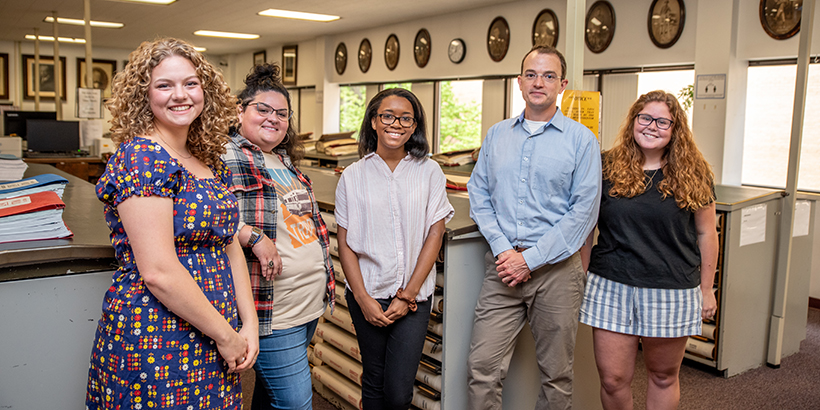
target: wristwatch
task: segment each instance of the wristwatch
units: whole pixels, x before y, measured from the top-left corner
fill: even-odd
[[[252,227],[252,231],[247,242],[245,246],[247,247],[251,247],[257,243],[261,238],[264,235],[261,229],[257,227]]]

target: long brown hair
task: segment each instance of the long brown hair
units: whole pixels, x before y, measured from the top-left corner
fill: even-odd
[[[221,73],[217,70],[198,52],[188,43],[174,38],[164,38],[149,42],[144,42],[129,55],[129,60],[124,69],[115,75],[112,86],[112,97],[106,104],[113,117],[111,121],[112,140],[118,144],[130,140],[135,136],[149,134],[154,131],[153,121],[154,117],[150,107],[148,94],[153,69],[167,57],[178,56],[188,59],[193,65],[200,80],[204,95],[204,105],[201,114],[194,120],[189,129],[187,139],[187,145],[191,153],[198,159],[207,165],[216,165],[225,149],[224,145],[229,140],[228,129],[235,116],[234,99]]]
[[[712,189],[714,176],[710,166],[696,146],[693,135],[688,125],[687,116],[674,95],[658,90],[641,95],[631,108],[620,129],[616,145],[604,154],[603,167],[603,177],[611,182],[612,186],[608,194],[617,197],[633,197],[642,193],[648,188],[643,167],[646,158],[634,138],[635,118],[648,102],[661,102],[667,106],[674,122],[671,131],[671,138],[662,155],[666,162],[662,169],[664,177],[657,187],[664,197],[673,196],[679,207],[695,211],[715,200]]]

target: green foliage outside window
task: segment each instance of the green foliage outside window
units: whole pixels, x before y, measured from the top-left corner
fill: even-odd
[[[440,85],[440,151],[445,152],[475,148],[481,145],[481,108],[480,103],[475,101],[461,102],[457,100],[450,81],[442,81]]]
[[[383,85],[383,89],[400,88],[407,89],[405,90],[412,91],[412,83],[389,83]]]
[[[365,96],[366,86],[348,86],[340,88],[340,132],[349,131],[355,131],[351,138],[358,139],[358,131],[364,117],[366,106]]]

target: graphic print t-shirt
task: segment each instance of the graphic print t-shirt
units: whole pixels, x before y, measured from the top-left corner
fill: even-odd
[[[275,278],[274,285],[273,329],[285,329],[300,325],[319,317],[325,310],[324,302],[326,275],[322,248],[317,236],[313,215],[312,203],[308,192],[296,175],[284,166],[277,156],[265,153],[265,164],[274,182],[278,200],[275,206],[277,217],[276,247],[282,260],[283,267],[281,275]]]

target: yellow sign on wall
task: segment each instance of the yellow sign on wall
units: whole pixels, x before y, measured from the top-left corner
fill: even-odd
[[[566,116],[588,127],[600,141],[599,129],[600,119],[600,93],[592,91],[568,90],[564,90],[561,106],[562,113]]]

